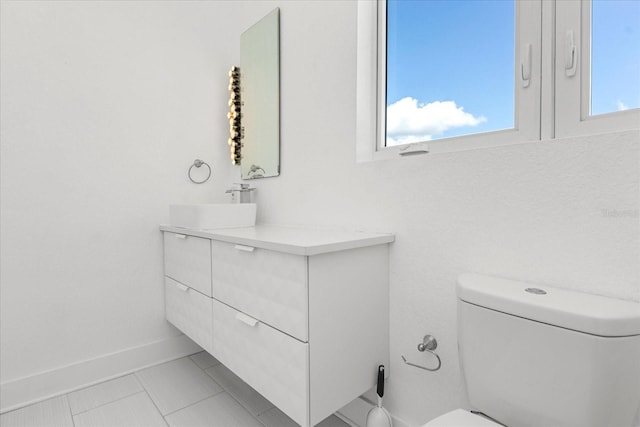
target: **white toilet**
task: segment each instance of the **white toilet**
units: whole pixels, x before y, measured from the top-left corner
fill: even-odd
[[[470,404],[476,414],[458,408],[427,423],[423,427],[497,426],[501,424],[514,427],[535,426],[617,427],[638,425],[640,410],[640,304],[632,302],[555,288],[466,273],[458,278],[458,341],[462,370]]]

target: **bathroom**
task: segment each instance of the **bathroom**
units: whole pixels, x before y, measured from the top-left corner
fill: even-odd
[[[73,382],[86,365],[106,379],[134,369],[118,357],[138,361],[140,368],[163,362],[179,351],[181,333],[165,320],[162,235],[158,226],[168,222],[170,203],[228,203],[227,189],[240,180],[240,169],[228,160],[228,68],[240,63],[239,35],[276,7],[280,8],[280,176],[252,181],[259,223],[389,233],[396,237],[389,250],[389,362],[384,402],[398,426],[417,426],[446,412],[466,405],[464,384],[459,365],[456,323],[456,280],[462,273],[475,272],[640,302],[640,129],[617,130],[589,135],[552,138],[547,134],[541,141],[362,162],[357,151],[358,1],[39,2],[1,1],[1,211],[0,360],[2,411],[86,385]],[[405,365],[400,356],[426,364],[432,361],[415,349],[426,333],[437,337],[442,368],[430,373]],[[197,157],[212,166],[210,180],[195,186],[186,173]]]

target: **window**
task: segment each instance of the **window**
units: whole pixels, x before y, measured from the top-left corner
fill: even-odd
[[[633,1],[593,0],[591,11],[591,56],[590,71],[591,75],[590,86],[590,115],[596,115],[619,111],[623,111],[640,107],[640,2]]]
[[[555,42],[556,56],[555,81],[556,86],[555,125],[555,136],[559,137],[638,128],[640,121],[640,38],[640,2],[632,0],[594,0],[586,1],[556,2],[556,38]]]
[[[514,128],[515,33],[514,28],[515,0],[415,1],[388,0],[386,4],[386,137],[381,142],[386,146],[390,146]]]
[[[548,2],[539,0],[500,0],[422,1],[358,1],[358,104],[357,118],[358,160],[391,157],[406,153],[455,151],[581,134],[638,128],[640,117],[640,2],[627,0],[608,0]]]

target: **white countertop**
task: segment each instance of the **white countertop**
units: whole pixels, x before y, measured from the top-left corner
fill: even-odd
[[[205,238],[220,241],[306,256],[389,243],[393,242],[395,238],[394,234],[362,232],[341,231],[270,225],[257,225],[252,227],[200,230],[170,226],[171,225],[161,225],[159,230],[169,232]]]

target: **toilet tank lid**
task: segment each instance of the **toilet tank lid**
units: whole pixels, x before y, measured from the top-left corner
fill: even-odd
[[[640,335],[640,303],[553,287],[476,274],[464,274],[458,277],[457,293],[459,300],[509,314],[541,322],[598,336],[613,337]]]

